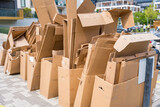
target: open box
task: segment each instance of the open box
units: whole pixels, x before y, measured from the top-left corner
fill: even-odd
[[[7,70],[7,74],[11,74],[9,75],[14,74],[20,73],[20,52],[11,52],[13,53],[8,53],[8,63]]]

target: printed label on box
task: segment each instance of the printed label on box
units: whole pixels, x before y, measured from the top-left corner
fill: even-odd
[[[141,59],[139,62],[139,75],[137,76],[139,76],[138,80],[138,84],[140,84],[144,82],[145,82],[146,68],[146,57],[145,59]],[[154,68],[155,56],[151,56],[153,57],[148,57],[152,59],[153,59],[152,72],[152,79],[154,75]]]

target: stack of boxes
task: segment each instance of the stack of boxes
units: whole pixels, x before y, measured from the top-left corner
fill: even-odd
[[[152,81],[150,95],[150,100],[151,100],[155,86],[158,73],[156,69],[156,63],[157,55],[150,47],[149,40],[157,40],[158,38],[151,34],[143,34],[133,35],[129,33],[124,33],[119,34],[116,32],[118,20],[120,19],[124,28],[129,28],[134,26],[133,14],[130,10],[116,9],[99,13],[94,13],[95,7],[91,1],[92,0],[83,0],[79,6],[76,0],[66,0],[67,8],[67,15],[62,15],[58,13],[58,10],[54,2],[49,0],[32,0],[40,22],[34,22],[28,27],[12,27],[9,32],[7,41],[3,43],[3,48],[0,55],[0,64],[4,66],[4,71],[9,74],[13,74],[20,73],[23,80],[27,81],[27,86],[30,91],[32,91],[40,89],[40,94],[44,96],[48,99],[50,98],[59,97],[59,104],[65,107],[99,107],[119,107],[119,105],[126,107],[142,107],[143,103],[143,98],[145,91],[145,83],[147,68],[147,60],[152,59],[151,69],[152,75]]]

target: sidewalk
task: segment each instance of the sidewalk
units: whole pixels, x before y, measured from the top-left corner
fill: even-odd
[[[20,76],[21,75],[13,75],[9,76],[9,75],[3,73],[3,67],[0,67],[0,105],[4,105],[6,107],[61,107],[58,104],[58,98],[47,99],[41,95],[39,94],[39,90],[37,91],[30,92],[27,88],[27,82],[21,79]]]
[[[0,105],[4,105],[6,107],[61,107],[58,104],[58,98],[47,99],[41,95],[40,94],[38,89],[38,91],[34,91],[30,92],[27,88],[27,82],[21,79],[20,76],[21,75],[10,75],[4,74],[2,65],[1,67],[0,65]],[[6,41],[7,37],[7,35],[5,34],[1,34],[0,32],[0,48],[2,45],[3,41]]]

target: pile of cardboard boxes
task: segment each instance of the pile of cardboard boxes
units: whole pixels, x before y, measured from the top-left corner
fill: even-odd
[[[0,54],[0,64],[4,66],[4,72],[10,75],[20,73],[22,79],[26,80],[28,89],[31,91],[40,89],[40,93],[47,98],[59,97],[59,104],[65,107],[119,107],[120,105],[124,107],[142,107],[144,100],[145,83],[147,68],[148,67],[147,60],[152,59],[151,65],[152,79],[150,95],[150,105],[152,105],[152,98],[158,73],[156,69],[157,61],[157,56],[154,50],[151,49],[150,44],[150,40],[157,40],[158,38],[151,34],[140,34],[134,35],[122,32],[121,34],[117,34],[117,25],[120,19],[124,28],[129,28],[135,25],[132,12],[130,10],[116,9],[99,13],[94,12],[95,7],[91,0],[82,0],[81,2],[77,0],[66,0],[67,15],[60,15],[54,1],[55,0],[33,0],[33,4],[36,10],[39,22],[33,22],[29,27],[11,27],[8,36],[7,41],[3,43],[3,48]]]

